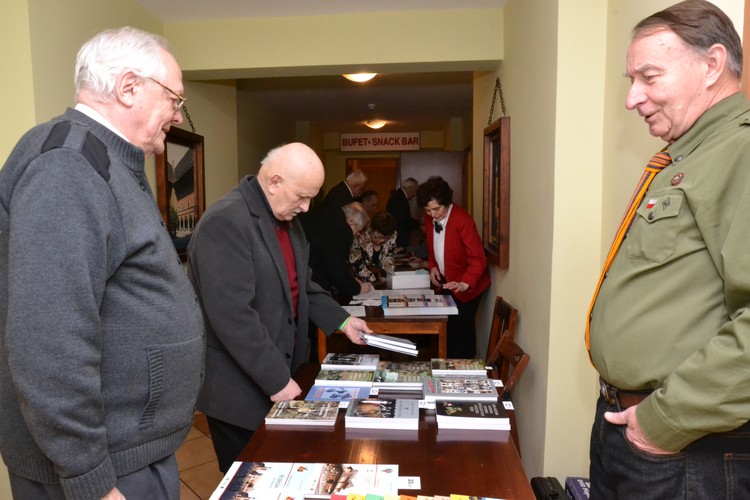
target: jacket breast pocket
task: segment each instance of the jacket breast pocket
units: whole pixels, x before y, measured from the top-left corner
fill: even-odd
[[[655,196],[645,197],[637,211],[626,240],[628,255],[632,258],[657,263],[661,263],[674,254],[676,248],[679,229],[678,218],[684,199],[684,195],[679,193],[668,193]]]

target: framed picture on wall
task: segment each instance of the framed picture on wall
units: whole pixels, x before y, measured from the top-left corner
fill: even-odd
[[[159,209],[176,249],[182,260],[186,260],[186,250],[194,229],[205,209],[204,168],[204,141],[203,136],[181,129],[172,127],[167,133],[164,152],[156,156],[156,196]]]
[[[490,261],[502,269],[507,269],[509,265],[509,220],[510,198],[510,117],[503,116],[484,129],[484,166],[483,237],[485,249]]]

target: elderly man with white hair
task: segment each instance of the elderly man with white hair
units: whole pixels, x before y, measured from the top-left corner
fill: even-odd
[[[144,158],[163,151],[165,134],[172,125],[182,123],[183,87],[181,71],[164,38],[128,27],[102,32],[84,44],[77,57],[75,75],[77,105],[62,115],[32,129],[20,140],[0,172],[0,452],[8,469],[14,498],[120,499],[124,498],[179,499],[179,480],[175,453],[190,428],[202,374],[204,351],[204,328],[200,310],[155,203],[144,170]]]

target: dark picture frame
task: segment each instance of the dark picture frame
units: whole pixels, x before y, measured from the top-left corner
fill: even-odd
[[[156,155],[156,196],[159,209],[180,258],[185,262],[187,255],[187,247],[195,226],[205,210],[204,163],[204,140],[203,136],[178,128],[171,128],[166,135],[164,153]]]
[[[483,238],[485,250],[490,261],[502,269],[508,269],[509,263],[510,158],[510,117],[503,116],[484,129],[484,183],[483,216]]]

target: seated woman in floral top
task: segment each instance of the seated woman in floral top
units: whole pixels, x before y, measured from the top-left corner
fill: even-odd
[[[349,259],[356,277],[363,282],[379,283],[385,281],[386,273],[394,273],[394,256],[396,245],[396,222],[389,212],[378,212],[371,217],[369,228],[355,237],[350,252]]]

